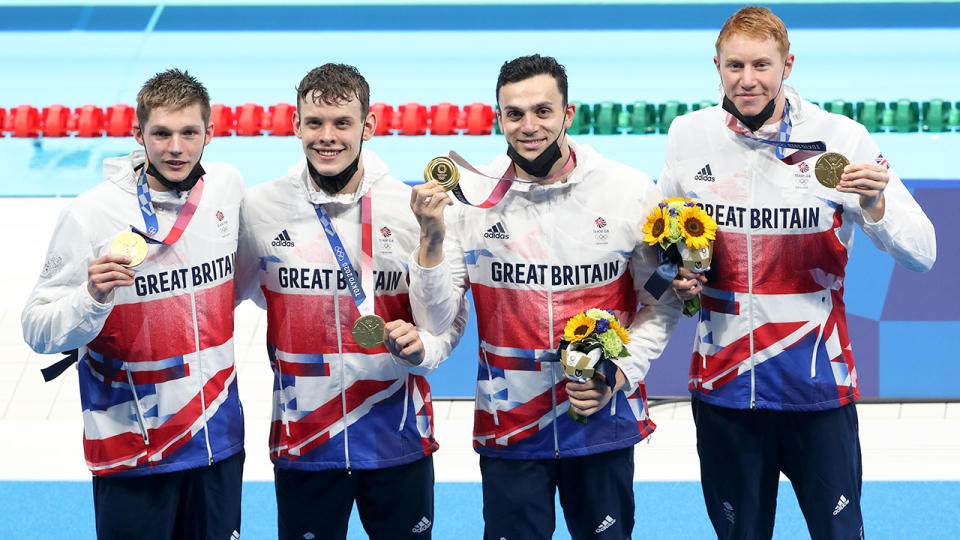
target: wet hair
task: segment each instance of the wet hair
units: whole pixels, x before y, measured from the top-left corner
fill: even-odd
[[[299,112],[300,103],[309,100],[315,104],[340,105],[355,99],[359,101],[363,118],[369,113],[370,92],[368,83],[355,67],[343,64],[328,63],[313,69],[302,79],[297,88],[297,107]]]
[[[500,71],[496,86],[497,103],[499,103],[499,91],[501,87],[507,84],[519,82],[541,74],[551,75],[555,80],[561,95],[564,108],[568,102],[568,87],[567,78],[564,66],[558,63],[554,57],[534,55],[520,57],[504,63]]]
[[[769,9],[764,7],[748,6],[741,9],[727,19],[722,28],[715,45],[718,56],[723,42],[733,35],[741,34],[747,37],[764,41],[771,38],[776,42],[780,53],[786,60],[790,45],[786,28],[782,20]]]
[[[202,118],[205,125],[209,122],[211,109],[209,95],[204,85],[186,71],[182,71],[178,69],[171,69],[158,73],[145,82],[137,96],[137,103],[136,114],[140,127],[145,126],[153,110],[157,108],[166,108],[174,110],[179,110],[196,104],[200,105]]]

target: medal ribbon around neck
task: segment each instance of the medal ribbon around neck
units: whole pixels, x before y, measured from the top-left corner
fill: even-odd
[[[352,265],[348,255],[327,211],[319,204],[315,205],[315,210],[326,236],[337,263],[344,276],[348,289],[361,316],[374,315],[373,268],[372,237],[372,202],[369,192],[361,198],[361,232],[362,236],[361,275],[359,279]]]
[[[569,158],[564,166],[554,174],[542,179],[534,180],[524,180],[516,178],[516,165],[512,162],[502,177],[496,177],[485,174],[474,167],[456,152],[451,150],[448,155],[456,164],[477,175],[498,181],[491,194],[483,203],[473,204],[469,202],[458,185],[453,186],[450,190],[459,201],[466,205],[484,209],[493,207],[502,200],[511,186],[511,182],[530,183],[538,183],[567,175],[576,165],[575,153],[571,150]]]
[[[179,213],[172,228],[162,241],[152,237],[159,232],[158,220],[152,202],[146,178],[146,166],[144,165],[138,178],[137,185],[137,191],[139,207],[144,220],[146,232],[142,231],[131,225],[131,230],[141,236],[149,243],[171,245],[177,242],[182,235],[192,218],[199,204],[202,194],[205,180],[201,177],[190,191],[186,201]]]
[[[730,129],[742,136],[761,143],[775,146],[777,158],[787,165],[793,165],[826,151],[826,146],[823,141],[807,142],[789,142],[792,131],[792,122],[789,115],[789,100],[785,100],[785,105],[779,133],[776,141],[756,137],[752,136],[741,130],[735,117],[728,114],[727,124]],[[797,151],[787,156],[783,153],[785,148],[796,149]]]

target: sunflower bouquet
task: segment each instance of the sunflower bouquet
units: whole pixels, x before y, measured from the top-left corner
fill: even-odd
[[[673,197],[659,203],[652,211],[643,227],[644,241],[651,245],[659,245],[661,261],[675,266],[680,264],[696,273],[702,273],[709,270],[713,252],[712,246],[716,236],[717,225],[713,218],[688,198]],[[684,302],[683,312],[690,317],[700,309],[700,298],[695,298]]]
[[[615,384],[616,366],[608,359],[630,356],[625,346],[631,340],[612,311],[593,308],[576,314],[565,325],[563,339],[559,347],[562,366],[567,379],[582,383],[594,378],[603,379],[609,385]],[[581,423],[587,423],[587,418],[569,408],[567,412],[568,416]]]

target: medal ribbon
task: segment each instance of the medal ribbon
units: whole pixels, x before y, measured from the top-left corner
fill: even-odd
[[[138,202],[145,224],[146,232],[141,231],[131,225],[131,230],[140,235],[149,243],[171,245],[179,240],[193,216],[199,204],[203,191],[204,181],[202,176],[190,191],[186,201],[179,213],[172,228],[164,239],[158,240],[151,237],[159,232],[158,220],[153,206],[146,178],[146,166],[144,165],[138,178],[137,187]]]
[[[372,202],[369,192],[361,198],[361,245],[362,249],[361,260],[361,275],[359,279],[353,266],[327,211],[319,204],[315,205],[315,210],[326,236],[337,263],[343,275],[348,289],[361,316],[374,314],[373,273],[372,230]]]
[[[777,158],[787,165],[792,165],[825,152],[827,147],[823,141],[807,142],[789,142],[792,131],[792,122],[789,115],[789,100],[785,100],[784,112],[778,137],[776,141],[751,136],[739,128],[737,120],[733,115],[728,114],[727,125],[731,130],[745,137],[764,144],[775,146]],[[784,155],[784,148],[796,149],[797,151],[788,156]]]
[[[512,162],[503,177],[495,177],[484,174],[473,166],[457,153],[451,150],[448,155],[458,165],[475,174],[486,178],[498,181],[491,194],[485,201],[479,204],[473,204],[468,201],[460,188],[459,183],[450,190],[458,200],[467,205],[484,209],[493,207],[501,201],[511,186],[511,182],[536,183],[557,178],[568,174],[576,165],[575,155],[571,148],[570,158],[561,170],[543,179],[531,181],[516,178],[516,165]]]

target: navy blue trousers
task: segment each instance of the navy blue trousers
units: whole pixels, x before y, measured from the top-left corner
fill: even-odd
[[[244,455],[243,451],[213,465],[168,473],[132,477],[98,476],[93,477],[93,486],[97,536],[101,540],[126,540],[134,538],[144,540],[196,539],[201,540],[233,540],[240,536],[242,474]]]
[[[355,500],[360,519],[370,540],[430,539],[434,517],[434,471],[432,455],[408,464],[385,468],[353,470],[348,473],[345,469],[306,471],[274,467],[278,511],[278,528],[280,540],[341,540],[346,538],[350,514]]]
[[[573,539],[629,539],[634,525],[634,510],[633,475],[634,469],[633,446],[627,448],[580,457],[524,460],[480,457],[482,480],[485,529],[484,536],[485,540],[550,540],[555,528],[555,494],[559,489],[559,497],[568,529]]]
[[[823,411],[796,412],[764,410],[744,410],[719,407],[694,399],[692,409],[696,427],[702,487],[708,513],[719,540],[771,539],[773,532],[780,471],[791,481],[812,540],[857,540],[863,537],[861,506],[862,467],[857,414],[854,404]]]

